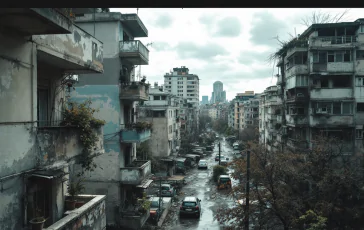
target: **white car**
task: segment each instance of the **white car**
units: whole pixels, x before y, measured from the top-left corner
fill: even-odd
[[[200,160],[198,164],[198,169],[203,168],[207,169],[208,168],[208,164],[206,160]]]

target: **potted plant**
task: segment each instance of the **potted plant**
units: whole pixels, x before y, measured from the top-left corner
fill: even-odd
[[[46,220],[41,214],[41,213],[40,209],[37,209],[36,207],[35,212],[35,217],[30,220],[29,222],[32,226],[32,230],[42,230],[45,222]]]
[[[151,204],[151,202],[147,199],[146,194],[147,193],[143,193],[143,197],[140,199],[138,199],[138,201],[139,207],[138,212],[143,214],[147,212],[148,211],[149,211]]]
[[[68,186],[67,190],[69,195],[70,195],[70,199],[68,200],[66,200],[66,209],[69,210],[74,210],[76,205],[76,196],[83,192],[85,188],[83,184],[83,180],[80,178],[78,181],[68,184]]]

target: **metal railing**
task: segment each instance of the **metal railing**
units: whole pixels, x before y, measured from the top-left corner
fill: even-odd
[[[331,42],[331,44],[343,44],[356,42],[356,36],[321,36],[314,38],[322,42]]]
[[[133,40],[129,41],[120,41],[120,52],[127,53],[133,53],[138,52],[147,60],[149,60],[149,51],[143,44],[143,43],[138,40]]]

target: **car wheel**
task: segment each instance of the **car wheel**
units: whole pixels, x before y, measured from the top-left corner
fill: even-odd
[[[200,214],[202,213],[198,212],[196,216],[198,217],[196,218],[200,218]]]

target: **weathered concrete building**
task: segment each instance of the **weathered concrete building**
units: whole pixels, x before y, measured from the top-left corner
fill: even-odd
[[[243,103],[251,98],[254,98],[255,96],[254,91],[245,91],[245,93],[237,93],[237,94],[234,100],[234,121],[235,119],[234,125],[234,129],[236,130],[240,130],[244,129],[244,118]]]
[[[100,76],[93,75],[85,76],[81,75],[75,91],[71,96],[75,100],[89,98],[93,101],[93,105],[99,109],[96,116],[106,121],[104,132],[105,154],[94,159],[98,166],[94,171],[87,174],[86,185],[86,191],[91,194],[107,194],[106,212],[108,225],[133,229],[138,229],[143,226],[150,213],[136,213],[135,195],[140,197],[150,183],[151,166],[150,161],[136,161],[136,143],[148,140],[151,132],[150,127],[145,127],[136,120],[135,102],[148,100],[148,85],[143,81],[136,79],[134,70],[136,65],[149,65],[149,51],[143,43],[135,38],[148,36],[148,31],[137,14],[122,14],[118,12],[109,12],[107,13],[78,13],[76,19],[77,25],[101,40],[104,44],[104,58],[105,72]]]
[[[138,119],[149,122],[153,124],[152,134],[151,138],[148,142],[152,155],[158,157],[167,157],[171,155],[176,155],[177,153],[178,146],[180,146],[180,120],[178,112],[180,108],[179,99],[171,94],[164,91],[156,85],[155,87],[150,89],[149,94],[149,100],[138,106]]]
[[[47,219],[43,226],[47,229],[105,229],[106,225],[105,208],[105,196],[84,196],[78,198],[87,202],[82,207],[66,213],[65,202],[68,181],[71,179],[69,173],[77,158],[81,154],[83,147],[79,139],[81,131],[76,127],[62,127],[63,113],[67,105],[67,93],[65,89],[71,89],[76,74],[82,74],[94,73],[96,78],[100,78],[103,71],[103,44],[94,37],[74,24],[66,8],[1,8],[0,13],[1,18],[0,25],[0,105],[1,109],[0,118],[0,155],[2,159],[0,163],[0,229],[9,230],[29,229],[31,219],[42,216]],[[104,150],[103,145],[103,139],[100,138],[91,154],[102,154]],[[93,130],[98,137],[103,137],[102,129]],[[95,215],[87,215],[90,213],[98,213]]]
[[[353,22],[318,24],[314,24],[283,48],[278,65],[277,95],[282,99],[282,106],[280,112],[277,116],[277,121],[281,123],[282,127],[277,137],[280,143],[285,143],[293,149],[303,150],[311,147],[316,134],[323,134],[337,137],[344,142],[343,151],[349,154],[356,152],[362,154],[363,148],[363,117],[362,108],[363,102],[362,81],[364,73],[363,49],[364,37],[364,19],[359,19]]]

